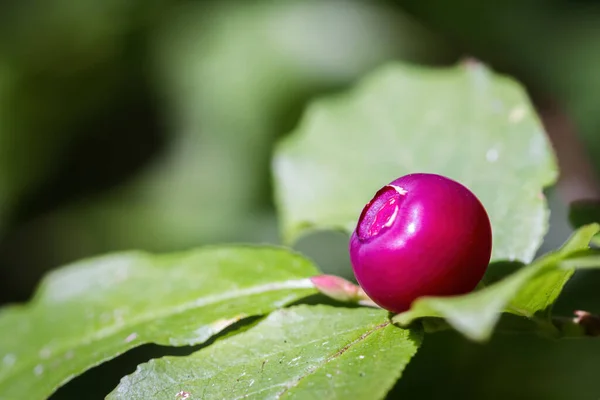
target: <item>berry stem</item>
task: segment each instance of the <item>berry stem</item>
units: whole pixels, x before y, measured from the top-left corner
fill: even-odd
[[[364,306],[380,308],[367,295],[361,287],[343,278],[333,275],[320,275],[311,278],[311,281],[317,290],[328,297],[341,302],[354,303]]]

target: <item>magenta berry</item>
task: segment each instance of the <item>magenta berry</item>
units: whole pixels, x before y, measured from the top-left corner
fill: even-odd
[[[492,236],[490,221],[484,207],[471,191],[456,181],[436,174],[417,173],[401,177],[380,189],[362,211],[356,228],[350,239],[350,256],[356,278],[367,295],[380,306],[393,312],[401,312],[407,310],[415,299],[422,296],[445,296],[462,294],[472,291],[484,275],[491,256]]]

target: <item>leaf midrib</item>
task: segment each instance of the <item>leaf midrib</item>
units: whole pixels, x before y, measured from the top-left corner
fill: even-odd
[[[308,278],[301,279],[273,282],[265,284],[227,292],[223,294],[214,295],[198,298],[174,307],[167,308],[157,311],[148,312],[140,314],[137,318],[130,319],[128,324],[110,325],[90,335],[82,337],[74,344],[65,343],[51,349],[53,355],[61,355],[68,351],[74,351],[82,347],[91,345],[96,342],[103,340],[125,330],[129,330],[134,327],[152,320],[162,319],[171,315],[182,313],[196,308],[200,308],[230,299],[258,294],[271,291],[294,289],[309,289],[314,287]],[[30,359],[22,363],[11,372],[0,378],[0,386],[2,386],[16,376],[20,375],[22,371],[40,362]],[[131,348],[153,341],[142,341],[135,344]],[[44,364],[57,357],[52,357],[43,360]],[[62,382],[59,384],[65,384],[68,380]],[[108,357],[103,360],[109,359],[113,357]]]
[[[360,343],[372,334],[390,325],[391,322],[388,320],[379,324],[362,334],[357,338],[352,341],[341,348],[336,352],[328,357],[316,366],[305,373],[297,377],[292,381],[286,384],[286,388],[276,395],[275,399],[281,399],[290,390],[298,386],[299,383],[305,378],[317,372],[321,368],[330,362],[336,359],[342,355],[353,346]]]
[[[323,342],[323,336],[309,341],[290,346],[280,350],[263,354],[261,358],[268,359],[283,353],[289,352],[291,350],[304,348],[314,343]],[[216,371],[211,375],[203,376],[202,378],[194,377],[184,380],[179,380],[176,382],[178,387],[201,380],[209,380],[215,377],[220,371]],[[244,394],[230,400],[239,400],[247,397],[247,396],[256,394],[273,388],[279,386],[286,386],[287,382],[282,382],[256,391]],[[165,387],[163,388],[159,388],[150,394],[155,396],[161,393],[172,391],[173,387]],[[343,335],[347,333],[357,331],[356,327],[336,332],[337,335]],[[228,365],[228,367],[234,367],[242,363],[241,359],[238,363],[235,362]],[[341,347],[345,349],[349,348],[351,344],[357,341],[357,338],[348,345]],[[364,336],[367,332],[363,332],[360,336]],[[326,361],[334,355],[325,358]],[[315,372],[318,367],[313,367]],[[336,354],[341,350],[337,350],[335,354]],[[373,330],[377,330],[374,327]],[[327,362],[323,362],[324,365]]]

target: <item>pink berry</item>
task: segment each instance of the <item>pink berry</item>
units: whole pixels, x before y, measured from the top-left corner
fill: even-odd
[[[484,275],[491,256],[492,242],[491,224],[483,205],[469,189],[454,180],[435,174],[417,173],[401,177],[380,189],[362,211],[356,228],[350,239],[349,250],[355,276],[362,288],[373,301],[383,308],[396,313],[407,310],[415,299],[424,296],[447,296],[467,293],[473,290]]]

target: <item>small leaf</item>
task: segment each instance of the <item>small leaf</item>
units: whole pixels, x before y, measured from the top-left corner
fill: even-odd
[[[177,346],[199,344],[244,317],[263,314],[315,292],[308,277],[319,273],[310,262],[296,254],[276,247],[212,247],[179,254],[157,256],[139,252],[117,254],[79,262],[52,273],[46,278],[30,305],[7,307],[0,312],[0,332],[10,333],[0,336],[0,400],[21,398],[25,387],[28,399],[46,398],[58,387],[84,371],[129,349],[147,343]]]
[[[164,357],[139,366],[135,373],[124,378],[107,399],[172,399],[182,391],[190,394],[190,399],[234,399],[249,398],[272,399],[288,398],[307,399],[382,399],[394,384],[421,343],[420,331],[402,329],[390,324],[387,311],[368,308],[347,309],[321,305],[317,306],[299,306],[274,312],[258,325],[249,331],[218,342],[187,357]]]
[[[383,68],[367,78],[348,94],[315,102],[309,107],[296,131],[277,147],[273,165],[277,202],[285,239],[290,242],[312,229],[340,229],[351,233],[363,206],[381,186],[402,175],[415,172],[434,172],[453,178],[468,186],[481,200],[489,213],[494,231],[493,260],[512,260],[531,261],[547,229],[548,212],[542,189],[555,181],[557,170],[549,143],[523,88],[513,80],[494,74],[479,64],[469,63],[453,68],[429,68],[397,64]]]
[[[438,297],[427,297],[419,299],[414,303],[411,309],[394,317],[394,321],[402,325],[406,325],[419,318],[428,317],[443,317],[450,325],[472,340],[483,341],[490,337],[502,311],[529,318],[538,324],[539,328],[553,334],[560,334],[550,321],[550,309],[558,297],[563,287],[574,272],[573,264],[567,269],[562,263],[570,256],[588,248],[589,241],[600,229],[600,225],[594,224],[580,228],[558,251],[546,255],[502,280],[475,292],[460,296],[442,298]]]

